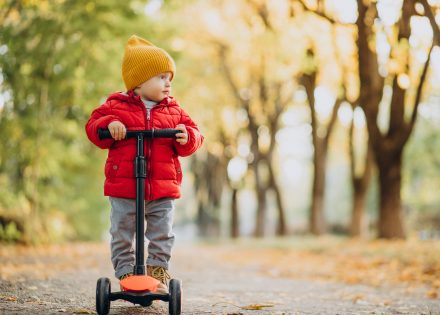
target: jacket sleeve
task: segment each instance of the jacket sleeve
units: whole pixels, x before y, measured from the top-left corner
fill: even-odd
[[[188,142],[183,145],[179,143],[175,140],[174,145],[178,155],[183,157],[188,156],[192,154],[198,150],[202,145],[204,141],[203,135],[201,134],[197,125],[183,109],[181,109],[181,118],[178,124],[185,124],[188,134]]]
[[[98,136],[98,128],[107,128],[109,124],[113,121],[120,120],[118,116],[112,114],[112,111],[109,103],[106,102],[92,112],[91,116],[85,126],[86,133],[90,141],[97,146],[103,149],[108,149],[113,143],[115,139],[108,139],[100,140]]]

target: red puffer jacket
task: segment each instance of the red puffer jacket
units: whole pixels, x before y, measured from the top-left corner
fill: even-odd
[[[153,140],[145,140],[145,155],[147,159],[147,177],[145,183],[145,200],[153,200],[166,197],[179,198],[182,178],[182,172],[178,156],[188,156],[192,154],[202,145],[204,138],[194,122],[172,97],[167,97],[151,109],[149,115],[140,97],[129,90],[126,95],[119,92],[110,95],[105,103],[93,111],[85,127],[87,135],[91,142],[103,149],[109,149],[105,167],[104,195],[125,198],[135,198],[136,192],[133,161],[136,154],[136,139],[132,138],[116,141],[112,139],[99,140],[97,132],[99,128],[107,128],[110,122],[117,120],[122,122],[128,130],[136,130],[170,128],[174,128],[179,124],[184,124],[188,132],[188,141],[184,146],[171,138],[157,138]]]

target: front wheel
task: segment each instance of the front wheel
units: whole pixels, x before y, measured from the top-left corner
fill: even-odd
[[[169,304],[169,314],[172,315],[180,315],[181,313],[181,284],[179,280],[175,279],[171,279],[169,285],[169,293],[170,297]]]
[[[101,278],[97,280],[96,295],[96,310],[98,314],[99,315],[106,315],[109,313],[110,305],[110,297],[111,287],[110,280],[107,278]]]

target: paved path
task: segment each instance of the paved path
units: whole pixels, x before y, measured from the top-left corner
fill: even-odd
[[[241,245],[178,244],[174,250],[173,263],[171,270],[174,277],[182,280],[184,293],[183,315],[208,314],[332,314],[440,314],[440,300],[426,297],[426,288],[421,287],[410,290],[402,286],[378,286],[354,285],[310,279],[282,278],[266,270],[267,268],[254,259],[250,260],[239,256],[243,253]],[[106,244],[98,244],[86,245],[82,244],[51,248],[48,255],[43,252],[22,250],[17,252],[13,250],[0,251],[0,294],[0,314],[93,314],[95,309],[95,286],[97,278],[104,276],[111,277],[113,286],[117,287],[117,282],[113,277]],[[142,308],[127,302],[112,302],[110,314],[167,314],[167,304],[158,301],[148,308]],[[239,308],[257,304],[274,306],[260,310],[247,310]],[[227,258],[232,256],[241,258],[240,266]]]

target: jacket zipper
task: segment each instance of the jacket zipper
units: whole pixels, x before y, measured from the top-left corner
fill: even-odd
[[[147,191],[147,200],[149,200],[151,192],[151,183],[149,171],[150,167],[150,155],[151,157],[150,148],[150,142],[152,141],[148,141],[148,143],[146,144],[148,147],[148,155],[146,169],[147,167],[147,181],[146,185]],[[151,128],[150,127],[150,109],[147,109],[143,103],[139,98],[140,105],[143,111],[147,112],[146,113],[147,123],[146,121],[147,129]]]
[[[150,162],[152,151],[152,139],[150,139],[147,144],[148,148],[148,156],[146,168],[147,168],[147,175],[148,181],[146,187],[147,185],[147,200],[152,200],[151,181],[151,177],[150,172],[151,166],[150,168],[151,162]],[[147,124],[147,129],[150,130],[151,113],[151,112],[153,108],[149,109],[146,108],[143,102],[139,99],[140,103],[142,107],[146,112]],[[158,103],[155,107],[159,107]]]
[[[147,164],[148,184],[148,190],[147,197],[148,195],[148,200],[151,200],[152,198],[151,193],[152,195],[151,188],[151,171],[150,173],[151,158],[152,148],[151,147],[152,139],[149,139],[148,142],[148,157]],[[151,111],[152,109],[147,108],[147,129],[150,130]]]

